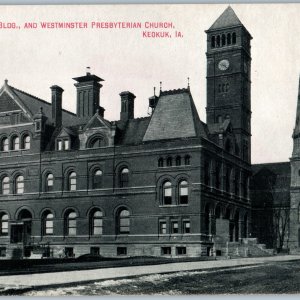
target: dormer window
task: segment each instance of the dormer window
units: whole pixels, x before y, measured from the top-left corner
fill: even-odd
[[[70,140],[68,139],[59,139],[57,142],[57,150],[60,151],[66,150],[70,150]]]

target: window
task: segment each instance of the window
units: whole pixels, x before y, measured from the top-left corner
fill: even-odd
[[[167,232],[167,225],[166,221],[160,221],[159,226],[159,233],[162,234],[166,234]]]
[[[23,194],[24,192],[24,176],[20,175],[16,177],[15,184],[16,182],[15,187],[15,193],[18,194]]]
[[[58,143],[58,149],[59,151],[63,150],[62,144],[63,146],[63,144],[61,140],[59,140]]]
[[[225,34],[222,34],[222,46],[225,46],[226,44],[226,38]]]
[[[231,45],[231,35],[229,32],[227,35],[227,45]]]
[[[161,255],[171,255],[171,247],[161,247]]]
[[[164,165],[164,163],[163,158],[159,158],[158,163],[158,167],[163,167]]]
[[[12,150],[19,150],[20,148],[20,141],[19,137],[15,136],[17,137],[13,137],[12,140]]]
[[[102,171],[98,169],[99,170],[95,170],[93,176],[93,181],[92,185],[93,189],[98,189],[102,187]]]
[[[128,187],[129,179],[129,169],[127,168],[123,168],[120,173],[120,186],[121,188]]]
[[[73,211],[68,213],[67,212],[65,219],[65,232],[67,236],[75,236],[76,234],[76,222],[77,214]]]
[[[75,191],[77,187],[77,179],[76,174],[75,172],[71,172],[68,177],[68,190],[71,191]]]
[[[119,212],[118,217],[118,233],[121,234],[128,234],[130,231],[130,214],[128,210],[124,209],[123,209]]]
[[[90,219],[91,225],[91,235],[102,235],[103,231],[103,213],[99,210],[95,210],[97,211],[92,212],[91,217],[91,221]]]
[[[117,255],[120,256],[127,255],[127,247],[117,247]]]
[[[186,255],[186,247],[176,247],[176,254],[179,255]]]
[[[216,47],[220,47],[220,37],[218,34],[216,41]]]
[[[233,45],[236,44],[236,35],[235,31],[232,35],[232,43]]]
[[[191,156],[187,155],[185,157],[185,165],[190,165],[190,157]]]
[[[53,174],[49,173],[46,177],[46,187],[45,185],[46,189],[45,188],[46,192],[49,192],[53,190],[54,181],[54,177]]]
[[[51,212],[47,212],[43,215],[43,219],[42,221],[43,227],[42,231],[43,235],[52,235],[53,233],[53,218],[54,218],[52,213]]]
[[[27,149],[26,150],[30,149],[30,137],[31,136],[27,135],[23,137],[23,149]]]
[[[217,163],[216,170],[216,176],[215,187],[218,189],[222,188],[221,187],[222,175],[221,171],[221,167],[220,163]]]
[[[65,247],[65,257],[69,258],[73,258],[75,255],[74,256],[74,251],[73,247]]]
[[[8,216],[7,214],[3,214],[1,217],[0,222],[1,220],[0,227],[1,225],[0,231],[0,235],[8,235]]]
[[[228,167],[226,170],[225,186],[225,188],[226,192],[230,192],[231,184],[230,186],[231,177],[230,179],[231,175],[231,169]]]
[[[166,205],[171,205],[172,203],[172,187],[171,182],[167,181],[163,184],[162,189],[163,187],[163,203],[161,204]]]
[[[240,185],[239,178],[239,172],[240,171],[236,170],[235,175],[235,195],[238,196],[239,196],[239,183]]]
[[[177,221],[172,221],[171,224],[171,233],[174,234],[178,234],[179,232],[179,225]]]
[[[6,195],[10,193],[10,182],[9,177],[5,176],[2,180],[1,189],[2,189],[1,191],[3,195]]]
[[[184,220],[183,223],[183,233],[185,234],[190,233],[190,221],[188,220]]]
[[[95,148],[104,147],[106,144],[105,140],[102,138],[98,137],[93,139],[92,139],[90,143],[89,148]]]
[[[215,36],[212,36],[211,39],[211,48],[215,48]]]
[[[3,138],[1,142],[1,151],[9,151],[9,143],[8,138]]]
[[[181,158],[182,157],[178,156],[176,158],[176,166],[180,166],[181,164]]]
[[[172,157],[168,157],[167,160],[167,165],[168,167],[172,166]]]
[[[184,180],[179,183],[179,204],[188,204],[188,182]]]
[[[64,140],[64,150],[69,150],[70,149],[69,140]]]

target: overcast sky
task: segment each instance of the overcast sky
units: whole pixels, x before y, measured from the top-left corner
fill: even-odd
[[[22,29],[0,29],[1,42],[0,51],[1,64],[0,71],[0,80],[8,79],[11,85],[50,102],[50,86],[54,84],[60,85],[65,91],[63,97],[63,107],[75,112],[76,94],[73,77],[84,75],[88,65],[92,72],[105,80],[101,92],[101,105],[106,108],[105,117],[110,120],[119,120],[120,104],[119,93],[128,89],[136,95],[135,117],[147,116],[148,98],[153,95],[153,87],[156,86],[158,91],[161,80],[163,90],[182,88],[187,86],[187,77],[190,77],[191,91],[201,119],[206,122],[205,110],[206,104],[206,36],[205,32],[226,8],[225,4],[201,5],[175,5],[69,6],[1,7],[1,22],[16,22]],[[235,4],[231,6],[252,36],[252,163],[287,161],[292,154],[292,132],[294,127],[300,68],[300,4],[257,4],[253,5]],[[173,22],[175,29],[170,32],[174,35],[174,30],[182,32],[184,38],[169,38],[163,39],[143,38],[141,29],[42,29],[23,29],[24,22],[46,22],[64,21],[91,22],[95,21],[162,22]]]

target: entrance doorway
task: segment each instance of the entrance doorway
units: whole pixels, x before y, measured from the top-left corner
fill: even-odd
[[[11,243],[23,243],[23,245],[27,245],[30,243],[31,239],[32,218],[32,215],[28,210],[24,209],[19,214],[17,223],[11,225]]]

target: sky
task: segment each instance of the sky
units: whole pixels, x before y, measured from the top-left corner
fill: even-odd
[[[163,90],[182,88],[187,87],[187,80],[189,76],[191,91],[201,120],[206,122],[206,31],[226,8],[226,4],[203,4],[152,5],[44,6],[1,6],[0,35],[0,57],[1,61],[0,74],[0,84],[7,78],[10,85],[48,101],[52,98],[49,86],[56,84],[64,88],[63,107],[74,112],[76,108],[76,91],[73,78],[84,75],[88,65],[91,73],[103,78],[100,103],[105,109],[105,119],[118,121],[120,113],[120,92],[129,91],[135,94],[135,117],[147,116],[148,106],[148,98],[153,95],[153,86],[158,92],[161,81]],[[252,59],[252,99],[252,163],[288,161],[292,151],[292,134],[295,122],[300,66],[300,4],[233,4],[232,7],[241,21],[254,38],[251,43]],[[90,26],[92,22],[168,22],[172,22],[174,29],[97,29]],[[87,22],[89,28],[81,29],[42,29],[40,22]],[[143,31],[168,31],[173,38],[143,38]],[[36,23],[37,28],[24,28],[26,23]],[[180,31],[183,37],[174,37],[176,31]],[[11,26],[14,22],[18,29],[3,28]]]

